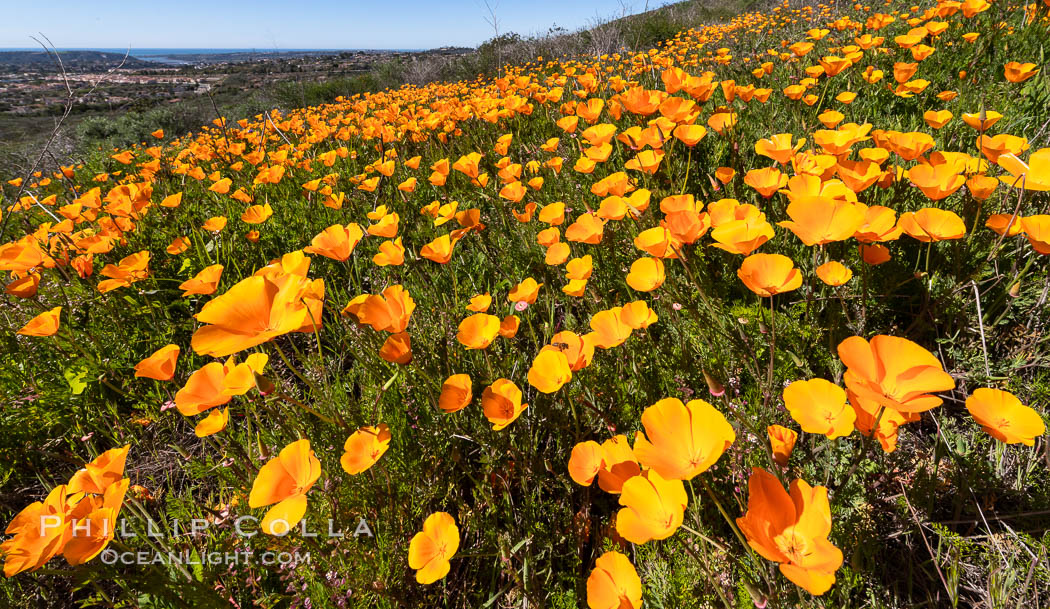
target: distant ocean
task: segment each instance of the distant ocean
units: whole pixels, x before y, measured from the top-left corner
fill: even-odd
[[[304,52],[319,53],[332,53],[360,51],[382,51],[415,52],[423,49],[305,49],[283,48],[276,49],[270,48],[131,48],[130,56],[141,60],[169,64],[177,64],[190,63],[179,56],[192,55],[205,55],[246,54],[267,55],[277,53],[300,53]],[[91,51],[121,54],[128,52],[128,48],[59,48],[59,51]],[[41,47],[16,47],[12,48],[0,47],[0,52],[9,51],[41,51]]]

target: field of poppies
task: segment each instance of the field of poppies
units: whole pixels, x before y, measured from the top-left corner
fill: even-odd
[[[654,49],[596,57],[540,58],[491,78],[382,91],[288,112],[219,118],[192,135],[155,132],[149,143],[3,179],[0,263],[5,288],[0,326],[0,518],[6,523],[0,605],[16,607],[685,607],[1043,607],[1050,602],[1050,454],[1044,433],[1050,393],[1050,73],[1046,66],[1050,0],[1029,4],[950,0],[914,5],[889,0],[867,4],[780,5],[679,34]]]

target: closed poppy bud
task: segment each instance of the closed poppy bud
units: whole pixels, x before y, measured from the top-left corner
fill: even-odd
[[[500,322],[498,317],[482,313],[477,313],[463,320],[459,325],[459,330],[457,334],[457,340],[469,349],[483,349],[490,345],[499,332]]]
[[[51,336],[57,333],[60,326],[60,314],[63,307],[59,306],[36,316],[20,329],[16,333],[20,335],[38,337],[44,337]]]
[[[573,481],[583,486],[590,486],[604,464],[604,452],[601,446],[592,440],[576,444],[572,450],[568,464],[568,471]]]
[[[416,579],[418,583],[426,585],[444,578],[450,570],[450,560],[458,550],[460,542],[460,535],[454,519],[450,514],[443,512],[436,512],[427,517],[420,532],[415,535],[410,542],[408,557],[409,567],[416,570]]]
[[[767,428],[767,433],[770,443],[774,460],[780,467],[786,467],[789,460],[798,437],[797,432],[788,428],[778,425],[772,425]]]
[[[588,609],[639,609],[642,605],[642,590],[641,581],[635,569],[626,556],[618,552],[610,551],[598,558],[586,584]]]
[[[245,237],[249,242],[256,243],[259,241],[261,235],[258,230],[251,230],[246,233]]]
[[[376,426],[366,426],[360,428],[350,435],[344,444],[344,453],[340,459],[341,467],[350,475],[360,474],[374,465],[389,448],[391,436],[388,426],[383,422]]]
[[[469,404],[472,398],[472,382],[470,376],[466,374],[455,374],[446,379],[442,385],[442,389],[438,403],[439,408],[446,413],[452,413],[463,409]]]
[[[412,361],[411,340],[409,333],[405,332],[400,332],[389,336],[379,350],[380,357],[386,361],[401,365],[406,365]]]
[[[519,330],[520,320],[516,315],[511,314],[502,319],[499,326],[499,335],[504,338],[509,339],[514,338]]]
[[[159,349],[142,361],[135,365],[135,377],[141,377],[148,378],[160,381],[165,381],[173,379],[176,362],[180,352],[180,346],[173,344],[169,344]]]
[[[802,285],[801,272],[796,268],[790,258],[779,254],[754,254],[746,257],[737,273],[739,277],[751,291],[763,297],[770,296],[795,290]]]
[[[793,382],[784,389],[783,396],[786,407],[794,420],[799,423],[804,432],[824,435],[831,439],[850,435],[853,430],[853,424],[856,417],[853,409],[847,405],[847,398],[845,390],[830,382],[819,378],[806,381],[801,380]]]
[[[633,289],[642,292],[650,292],[660,287],[665,282],[665,275],[664,264],[659,258],[649,257],[643,257],[633,262],[626,278],[628,285]]]
[[[1009,392],[991,388],[978,388],[966,401],[966,408],[977,423],[981,425],[986,432],[998,440],[1007,444],[1022,443],[1028,446],[1034,446],[1034,438],[1043,435],[1045,428],[1044,421],[1037,411],[1022,404],[1018,398]]]
[[[837,261],[830,261],[817,267],[816,272],[817,276],[826,284],[832,286],[840,286],[846,283],[852,278],[853,274],[849,268]]]
[[[557,350],[548,350],[540,352],[534,360],[532,365],[528,372],[528,380],[530,384],[542,393],[554,393],[573,378],[566,355],[562,352]]]

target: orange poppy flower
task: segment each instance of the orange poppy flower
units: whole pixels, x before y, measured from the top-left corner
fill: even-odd
[[[519,328],[520,322],[519,318],[515,315],[511,314],[503,318],[500,323],[499,331],[499,335],[504,338],[510,339],[515,337]]]
[[[632,332],[632,328],[623,321],[621,307],[615,307],[611,309],[600,311],[591,318],[589,324],[592,331],[584,338],[595,346],[604,349],[608,349],[618,346],[627,340]]]
[[[565,354],[571,371],[577,371],[589,365],[593,357],[595,347],[593,343],[571,331],[561,331],[551,337],[550,344],[543,347],[541,351],[557,350]]]
[[[916,212],[906,212],[899,217],[898,224],[905,233],[922,242],[935,242],[962,238],[966,232],[965,225],[960,217],[952,211],[935,208],[924,208]]]
[[[403,246],[401,236],[394,240],[387,240],[380,244],[379,252],[373,256],[373,263],[379,266],[401,266],[404,262],[404,254],[405,250]]]
[[[992,388],[978,388],[966,401],[966,408],[977,423],[981,425],[986,432],[998,440],[1007,444],[1022,443],[1028,446],[1033,446],[1035,437],[1045,434],[1045,424],[1040,414],[1030,407],[1023,405],[1019,399],[1010,392]]]
[[[424,258],[440,264],[446,264],[450,261],[453,249],[457,241],[448,234],[436,238],[421,248],[420,255]]]
[[[268,203],[264,205],[255,205],[251,206],[242,214],[241,219],[244,222],[250,224],[261,224],[270,218],[274,212],[272,208]]]
[[[747,206],[750,210],[741,218],[739,213],[735,219],[727,221],[716,226],[711,233],[711,237],[715,240],[714,247],[730,252],[747,256],[775,235],[773,227],[766,219],[765,215],[752,206]]]
[[[1021,63],[1014,61],[1005,64],[1004,69],[1005,78],[1012,83],[1021,83],[1035,76],[1039,71],[1037,64],[1031,63]]]
[[[850,238],[863,223],[865,218],[865,210],[852,202],[830,199],[824,196],[796,196],[787,207],[787,213],[791,220],[779,222],[778,225],[790,229],[806,246],[820,245]]]
[[[1023,232],[1021,222],[1022,218],[1011,214],[993,214],[988,217],[985,226],[1000,235],[1011,236],[1015,236]]]
[[[487,311],[491,305],[492,298],[490,294],[486,292],[485,294],[473,296],[470,300],[470,304],[466,305],[467,310],[475,312],[483,313]]]
[[[180,284],[179,289],[183,290],[183,296],[186,297],[192,295],[209,295],[215,292],[219,283],[223,270],[223,265],[216,264],[206,267],[198,273],[192,278]]]
[[[313,238],[310,246],[303,248],[304,252],[319,255],[339,261],[344,261],[348,259],[365,234],[357,223],[350,223],[344,226],[338,224],[330,226]]]
[[[500,328],[500,319],[495,316],[483,313],[478,313],[465,318],[458,326],[457,340],[468,349],[483,349],[488,347],[497,336]]]
[[[40,281],[40,274],[36,272],[31,272],[26,275],[7,284],[4,291],[7,294],[21,298],[31,298],[36,295]]]
[[[311,293],[312,283],[304,277],[288,274],[282,276],[280,284],[262,276],[252,276],[237,283],[222,295],[208,302],[194,317],[205,325],[195,332],[191,340],[191,347],[199,354],[220,357],[241,351],[268,341],[277,336],[296,331],[311,320],[311,311],[302,300]]]
[[[954,193],[965,183],[966,179],[955,167],[949,164],[943,164],[935,166],[920,164],[909,170],[908,177],[912,184],[916,186],[931,200],[941,200]]]
[[[169,344],[159,349],[152,354],[135,365],[135,377],[142,377],[162,381],[167,381],[173,379],[176,362],[180,352],[180,346],[173,344]]]
[[[843,557],[840,550],[830,543],[828,536],[831,530],[831,514],[825,486],[812,487],[801,479],[793,480],[788,494],[775,476],[760,468],[754,468],[748,484],[749,492],[747,513],[736,521],[752,549],[765,558],[778,563],[781,573],[794,583],[815,595],[824,594],[835,582],[834,572],[842,565]]]
[[[852,270],[837,261],[830,261],[821,265],[816,268],[816,274],[821,281],[830,286],[841,286],[848,282],[853,276]]]
[[[341,466],[348,474],[353,475],[359,474],[367,470],[379,460],[389,447],[391,436],[388,426],[381,422],[378,426],[369,426],[361,427],[350,435],[344,444],[344,453],[340,459]]]
[[[1021,219],[1021,225],[1029,242],[1038,253],[1044,255],[1050,255],[1050,215],[1037,215],[1026,217]]]
[[[625,555],[615,551],[610,551],[605,553],[596,560],[595,567],[589,575],[586,585],[587,602],[589,609],[639,609],[642,605],[642,584],[636,570]]]
[[[752,187],[764,198],[769,198],[788,183],[788,176],[784,174],[778,169],[774,168],[753,169],[746,173],[744,179],[745,184]]]
[[[618,503],[623,506],[616,515],[615,529],[623,538],[632,543],[643,544],[654,539],[658,540],[667,538],[674,534],[681,525],[688,500],[683,482],[677,479],[667,480],[661,477],[657,471],[651,470],[624,481]]]
[[[400,365],[406,365],[410,363],[413,357],[411,349],[411,338],[408,332],[401,332],[389,335],[379,350],[379,354],[381,358],[388,362]]]
[[[838,345],[838,354],[847,369],[843,379],[848,389],[862,399],[875,402],[881,406],[905,413],[918,413],[940,406],[942,399],[930,394],[937,391],[946,391],[955,387],[955,380],[945,372],[939,360],[932,354],[917,344],[904,338],[881,335],[877,335],[869,341],[856,336],[845,339]]]
[[[571,480],[583,486],[590,486],[604,465],[604,452],[601,445],[593,441],[578,442],[571,452],[567,467]]]
[[[451,413],[459,411],[469,405],[472,399],[472,382],[470,376],[466,374],[454,374],[444,381],[438,403],[439,408],[446,413]]]
[[[481,402],[484,415],[493,425],[493,429],[497,431],[503,429],[516,420],[529,405],[521,403],[522,391],[511,381],[501,377],[483,391]]]
[[[421,532],[417,533],[410,541],[408,559],[409,567],[416,570],[416,581],[421,584],[429,584],[444,578],[450,570],[450,560],[458,550],[460,542],[459,530],[453,517],[445,512],[436,512],[426,518]]]
[[[45,337],[54,335],[58,332],[60,325],[60,314],[63,307],[59,306],[37,315],[15,333],[20,335],[36,337]]]
[[[538,283],[530,277],[522,281],[511,290],[508,295],[508,301],[512,303],[523,302],[530,304],[534,304],[538,295],[539,290],[544,284]]]
[[[795,267],[791,259],[779,254],[754,254],[746,257],[737,273],[738,276],[750,290],[762,297],[773,296],[777,294],[793,291],[802,285],[802,273]]]
[[[767,434],[773,455],[774,461],[781,467],[786,467],[792,453],[798,437],[798,433],[788,428],[778,425],[772,425],[767,428]]]
[[[529,383],[542,393],[554,393],[572,379],[572,374],[566,355],[559,350],[542,350],[533,361],[527,375]]]
[[[646,408],[640,417],[646,435],[639,433],[635,440],[634,452],[641,464],[652,469],[668,480],[689,480],[713,466],[725,451],[735,440],[735,430],[715,407],[703,400],[692,400],[686,404],[675,398],[665,398]]]
[[[303,519],[307,506],[306,494],[321,475],[321,465],[311,449],[309,440],[303,439],[292,443],[281,450],[278,456],[270,460],[260,468],[249,495],[249,507],[256,508],[274,505],[267,512],[261,524],[262,531],[271,535],[284,535]]]
[[[804,432],[824,435],[831,439],[847,436],[853,431],[853,424],[856,418],[854,410],[848,406],[846,393],[843,389],[828,381],[818,378],[810,380],[793,382],[784,389],[783,396],[786,408],[794,420],[799,423]]]
[[[1050,148],[1043,148],[1031,154],[1027,165],[1013,154],[1005,154],[999,157],[998,163],[1011,174],[1011,177],[1000,177],[1001,181],[1009,186],[1032,191],[1050,191]]]
[[[217,233],[222,231],[225,227],[227,223],[227,219],[222,216],[210,217],[202,226],[202,229],[209,232]]]
[[[404,332],[416,307],[415,302],[407,290],[401,285],[392,285],[385,289],[381,295],[362,295],[360,302],[349,304],[343,312],[355,314],[360,323],[372,326],[373,330],[394,333]]]
[[[621,309],[620,316],[625,325],[633,329],[644,329],[658,321],[658,316],[649,306],[645,301],[638,300],[624,305]]]
[[[770,158],[780,164],[787,164],[797,151],[801,149],[805,144],[806,140],[802,138],[793,143],[794,134],[788,133],[784,133],[771,136],[770,138],[759,140],[755,145],[755,150],[757,154]]]
[[[649,257],[643,257],[633,262],[626,278],[627,284],[633,289],[642,292],[650,292],[660,287],[665,282],[665,274],[663,262],[659,258]]]
[[[126,459],[130,449],[130,444],[122,447],[107,450],[73,474],[68,483],[65,490],[70,494],[81,492],[98,495],[103,494],[112,486],[117,484],[122,480],[126,463]]]

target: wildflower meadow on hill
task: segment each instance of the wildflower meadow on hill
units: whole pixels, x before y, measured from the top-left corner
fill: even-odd
[[[4,290],[0,330],[0,515],[6,523],[0,600],[11,607],[668,607],[1042,607],[1050,604],[1050,458],[1044,428],[1050,396],[1050,74],[1050,1],[946,0],[913,4],[779,5],[681,33],[652,49],[591,57],[538,58],[489,78],[403,87],[289,111],[222,118],[192,134],[154,132],[148,143],[2,179],[0,257]]]

